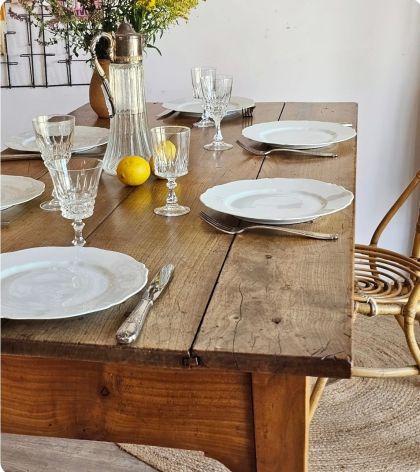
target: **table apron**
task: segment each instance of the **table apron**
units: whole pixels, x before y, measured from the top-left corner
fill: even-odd
[[[208,369],[164,369],[109,363],[9,355],[2,355],[2,431],[9,433],[133,443],[201,450],[210,456],[221,461],[234,472],[306,471],[308,426],[307,415],[308,399],[306,378],[302,376],[226,372]]]

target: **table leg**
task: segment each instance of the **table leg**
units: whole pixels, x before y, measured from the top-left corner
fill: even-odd
[[[303,376],[262,374],[252,374],[253,405],[257,472],[307,472],[308,454],[309,408],[309,396],[308,379]]]

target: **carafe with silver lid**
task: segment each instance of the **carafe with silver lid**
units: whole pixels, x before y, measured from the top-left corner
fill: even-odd
[[[110,137],[103,160],[103,168],[106,173],[115,175],[117,166],[121,158],[131,155],[137,155],[149,160],[151,156],[150,138],[145,99],[143,66],[142,65],[142,36],[136,32],[128,22],[122,22],[115,33],[103,32],[95,36],[90,45],[95,67],[103,82],[103,90],[110,113]],[[101,38],[106,38],[109,43],[108,53],[111,62],[109,68],[109,82],[96,56],[96,45]]]

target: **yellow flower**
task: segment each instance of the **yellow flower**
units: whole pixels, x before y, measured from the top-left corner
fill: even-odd
[[[154,8],[155,8],[156,4],[156,0],[149,0],[148,5],[147,3],[146,9],[150,11]]]
[[[156,5],[156,0],[137,0],[137,6],[139,7],[143,7],[150,11],[154,9]]]

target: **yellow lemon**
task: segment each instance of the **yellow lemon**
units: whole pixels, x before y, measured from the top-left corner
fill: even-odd
[[[175,159],[176,155],[176,148],[175,144],[168,140],[165,140],[163,144],[159,147],[157,151],[159,152],[163,152],[167,159],[171,160]]]
[[[163,144],[157,148],[156,147],[155,153],[159,155],[159,154],[163,153],[167,160],[171,160],[175,159],[177,150],[175,144],[168,140],[165,140]],[[151,169],[153,174],[156,175],[155,173],[154,166],[154,159],[152,159],[151,164]],[[162,177],[156,176],[160,179]]]
[[[117,167],[117,175],[119,179],[123,184],[131,186],[137,186],[142,184],[147,181],[150,175],[151,171],[149,162],[141,156],[129,156],[122,158]]]

